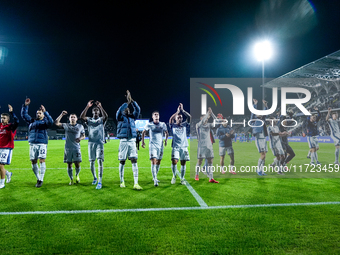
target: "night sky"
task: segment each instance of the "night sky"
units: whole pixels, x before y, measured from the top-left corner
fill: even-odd
[[[311,1],[276,1],[238,0],[236,1],[183,1],[177,4],[172,1],[155,1],[151,3],[144,1],[102,1],[106,3],[78,1],[0,1],[0,46],[8,48],[8,55],[0,69],[1,92],[0,97],[1,111],[7,111],[7,104],[11,103],[15,111],[19,116],[21,106],[27,95],[32,101],[29,113],[33,116],[38,107],[43,104],[54,119],[64,110],[80,114],[90,99],[99,100],[110,117],[114,118],[118,108],[125,100],[125,90],[130,89],[133,98],[141,106],[143,118],[149,118],[153,110],[160,110],[161,121],[167,121],[181,101],[189,111],[190,101],[190,77],[220,77],[257,78],[261,77],[261,64],[254,59],[251,48],[256,40],[266,37],[272,39],[276,54],[266,65],[265,76],[275,78],[317,59],[340,49],[339,31],[340,21],[338,13],[340,5],[338,1],[315,0]]]

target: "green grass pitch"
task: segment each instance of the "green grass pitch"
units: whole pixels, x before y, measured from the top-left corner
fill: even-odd
[[[0,215],[1,223],[1,254],[288,254],[340,254],[340,204],[326,205],[295,206],[283,207],[263,207],[196,210],[90,213],[75,214],[13,215]],[[103,189],[97,190],[91,185],[92,179],[87,156],[87,141],[81,141],[83,158],[80,184],[70,186],[65,164],[63,162],[64,141],[49,141],[46,164],[47,169],[43,186],[39,189],[34,187],[36,180],[32,171],[28,155],[28,143],[21,141],[15,142],[12,164],[6,168],[13,173],[12,181],[1,191],[0,212],[55,211],[185,207],[199,207],[198,202],[185,186],[180,184],[179,179],[175,185],[170,184],[171,177],[170,160],[171,146],[166,147],[159,175],[160,187],[154,187],[151,175],[148,148],[139,150],[139,184],[143,187],[143,191],[132,190],[133,182],[131,163],[127,162],[125,170],[126,189],[119,188],[118,163],[118,140],[111,140],[105,147]],[[198,182],[191,178],[193,170],[188,161],[186,179],[208,206],[243,205],[340,201],[340,180],[337,173],[297,173],[289,172],[283,177],[271,172],[267,177],[257,177],[255,173],[249,174],[238,173],[235,177],[228,173],[224,175],[216,172],[215,177],[220,183],[211,185],[203,174]],[[238,143],[234,144],[236,166],[255,165],[259,157],[254,143]],[[309,162],[306,156],[309,147],[304,143],[290,143],[297,155],[291,163],[297,165],[302,165]],[[319,159],[325,166],[334,162],[334,144],[320,144]],[[195,164],[196,142],[192,141],[191,161]],[[274,159],[270,150],[267,156],[266,165]],[[218,164],[218,149],[215,143],[215,159],[214,164]],[[312,178],[321,176],[330,178]]]

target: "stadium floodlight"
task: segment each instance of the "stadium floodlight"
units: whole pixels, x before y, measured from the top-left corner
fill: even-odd
[[[264,40],[255,44],[254,49],[255,56],[257,60],[262,62],[262,99],[265,99],[264,86],[264,66],[265,68],[264,62],[270,58],[271,58],[272,54],[273,53],[271,44],[268,40]]]
[[[268,40],[264,40],[264,41],[259,42],[255,44],[254,48],[254,52],[257,60],[260,61],[264,61],[269,59],[272,55],[272,48],[271,44]]]

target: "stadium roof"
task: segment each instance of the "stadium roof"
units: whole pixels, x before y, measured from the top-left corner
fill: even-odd
[[[333,91],[336,92],[340,90],[340,50],[335,52],[303,66],[284,75],[283,75],[264,84],[264,88],[283,87],[303,87],[309,89],[312,93],[313,91],[318,95],[323,89],[327,94]]]

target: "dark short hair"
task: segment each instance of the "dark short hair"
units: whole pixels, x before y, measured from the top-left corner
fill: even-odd
[[[152,114],[153,116],[154,113],[158,113],[159,115],[159,111],[155,110],[157,111],[153,111]]]
[[[97,107],[95,107],[91,110],[94,111],[96,109],[98,109],[99,112],[101,110]]]
[[[74,115],[78,118],[77,114],[73,113],[72,113],[70,114],[69,115],[69,116]]]
[[[10,118],[10,117],[9,113],[1,113],[2,116],[6,116],[6,117]]]

